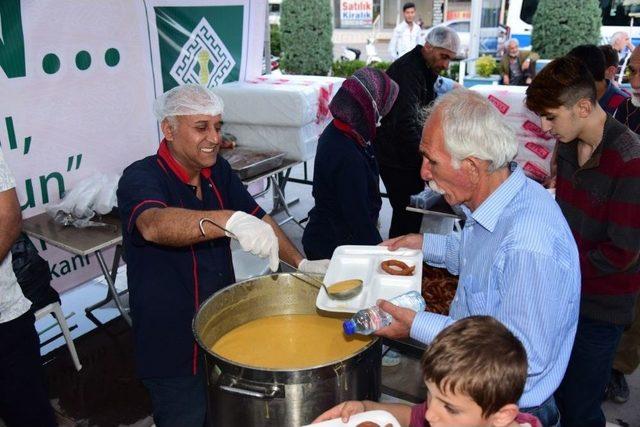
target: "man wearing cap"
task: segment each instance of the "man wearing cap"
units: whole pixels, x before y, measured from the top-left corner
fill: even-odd
[[[446,27],[435,27],[427,36],[425,44],[416,46],[408,53],[393,62],[387,71],[388,76],[398,84],[399,92],[396,102],[390,112],[383,118],[381,127],[374,142],[375,153],[380,167],[380,174],[385,186],[393,210],[389,238],[419,232],[422,215],[405,211],[411,194],[420,193],[424,188],[424,182],[420,176],[421,157],[418,149],[421,137],[421,122],[419,112],[437,98],[434,87],[440,71],[448,68],[449,62],[455,57],[461,43],[456,32]]]
[[[310,261],[304,259],[272,218],[259,207],[224,159],[218,156],[223,105],[221,99],[203,86],[190,84],[173,88],[155,102],[155,114],[160,123],[164,137],[156,154],[135,162],[125,169],[117,191],[118,203],[123,225],[123,237],[135,347],[136,370],[150,394],[157,426],[203,426],[206,412],[206,380],[203,370],[203,359],[191,330],[191,322],[201,303],[217,291],[235,282],[229,242],[229,237],[237,238],[243,249],[261,257],[268,257],[271,270],[277,271],[280,257],[307,272],[324,273],[328,260]]]

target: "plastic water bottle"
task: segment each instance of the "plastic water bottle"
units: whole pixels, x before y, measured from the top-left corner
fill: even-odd
[[[410,196],[410,206],[412,206],[421,209],[428,210],[441,200],[443,196],[440,194],[432,190],[427,186],[423,191],[417,194]]]
[[[381,328],[389,325],[392,321],[392,316],[385,312],[376,305],[359,311],[351,318],[343,322],[343,328],[346,335],[351,335],[355,333],[365,335],[369,335]],[[411,291],[398,296],[389,301],[395,305],[410,309],[417,312],[424,311],[426,307],[425,301],[420,293],[416,291]]]

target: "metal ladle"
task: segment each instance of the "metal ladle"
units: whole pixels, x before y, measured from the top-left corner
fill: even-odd
[[[307,278],[312,280],[312,282],[308,282],[300,277],[294,275],[297,279],[306,283],[319,289],[321,285],[330,299],[343,300],[351,299],[359,294],[363,288],[363,281],[359,279],[353,279],[340,281],[335,283],[328,287],[324,283],[310,275],[302,271],[290,264],[280,259],[280,262]],[[329,289],[346,282],[354,282],[353,286],[351,286],[344,290],[336,291],[337,290],[332,291]]]
[[[335,283],[328,287],[323,282],[291,265],[279,258],[279,262],[280,262],[300,274],[311,280],[310,282],[296,275],[293,276],[301,281],[318,289],[323,288],[330,299],[345,300],[355,297],[363,290],[363,281],[359,279],[344,280]],[[205,235],[203,227],[203,222],[208,222],[222,230],[230,237],[238,241],[238,237],[235,234],[211,220],[207,218],[201,219],[199,224],[202,235]],[[346,282],[353,282],[353,285],[347,287],[347,289],[338,291],[337,290],[331,291],[329,290],[337,285],[346,284]]]

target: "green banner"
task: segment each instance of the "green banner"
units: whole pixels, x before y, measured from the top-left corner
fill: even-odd
[[[243,35],[243,22],[244,6],[234,6],[170,7],[154,7],[158,36],[163,92],[184,83],[198,83],[210,87],[239,80],[242,57]]]

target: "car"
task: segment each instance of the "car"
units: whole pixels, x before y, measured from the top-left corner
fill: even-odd
[[[482,27],[480,33],[480,45],[479,50],[480,55],[486,54],[497,55],[501,50],[502,46],[508,37],[508,31],[506,27],[502,26],[496,27]],[[470,40],[470,19],[456,19],[447,21],[432,27],[422,30],[419,39],[420,44],[424,44],[427,36],[435,27],[441,27],[445,26],[451,28],[459,35],[461,43],[459,56],[468,57]]]
[[[270,55],[270,71],[272,72],[280,68],[280,59],[278,56]],[[267,71],[265,59],[263,57],[262,64],[262,72],[264,75]]]

